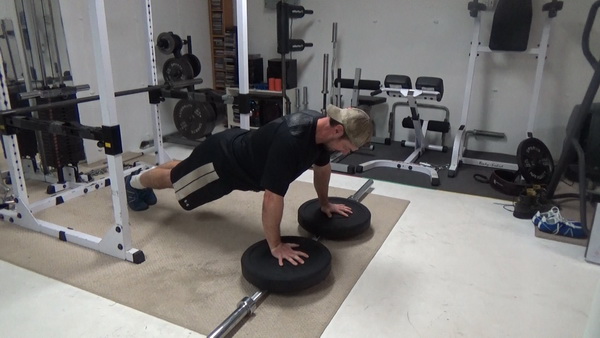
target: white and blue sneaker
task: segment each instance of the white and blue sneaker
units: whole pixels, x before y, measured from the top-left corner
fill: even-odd
[[[558,208],[559,207],[553,206],[551,209],[546,212],[542,212],[538,211],[536,213],[532,218],[532,221],[535,226],[538,226],[539,224],[542,220],[544,218],[549,219],[547,218],[554,219],[558,213],[560,216],[560,212]]]
[[[564,218],[557,207],[553,207],[550,211],[543,213],[537,212],[532,219],[532,222],[537,226],[540,231],[548,233],[567,237],[578,238],[587,238],[586,232],[580,222],[570,221]]]

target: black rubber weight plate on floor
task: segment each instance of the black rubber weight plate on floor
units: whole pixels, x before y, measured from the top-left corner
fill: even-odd
[[[551,154],[549,150],[541,140],[531,137],[530,137],[520,142],[517,151],[517,162],[520,173],[526,181],[531,184],[547,184],[552,177],[554,169],[554,162]]]
[[[279,266],[278,260],[272,256],[266,240],[263,240],[254,244],[247,249],[242,256],[241,262],[243,275],[246,280],[261,290],[267,290],[274,293],[288,293],[300,291],[316,285],[324,280],[330,272],[331,268],[331,252],[322,244],[309,238],[290,236],[281,237],[283,242],[300,244],[295,249],[306,253],[310,256],[304,259],[305,263],[294,266],[285,260],[283,266]]]
[[[345,198],[337,197],[329,197],[330,202],[336,204],[344,204],[352,208],[352,214],[347,217],[334,213],[330,219],[320,210],[320,205],[318,199],[309,200],[300,206],[298,210],[298,221],[301,227],[312,234],[329,239],[345,239],[359,235],[369,228],[371,221],[371,214],[367,207],[357,201]]]

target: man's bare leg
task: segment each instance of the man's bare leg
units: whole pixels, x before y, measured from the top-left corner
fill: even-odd
[[[181,162],[181,160],[172,160],[168,162],[166,162],[156,167],[157,168],[171,169],[175,167],[175,166]]]
[[[140,174],[138,179],[136,176],[132,178],[131,183],[134,188],[137,188],[137,183],[141,184],[143,188],[160,189],[173,188],[170,176],[171,169],[175,167],[181,161],[177,160],[166,162],[156,167],[146,171]]]
[[[180,161],[178,160],[174,160],[169,162],[164,163],[154,168],[143,173],[140,178],[140,183],[145,187],[155,189],[160,189],[173,188],[172,183],[170,177],[170,173],[172,168],[176,166]]]

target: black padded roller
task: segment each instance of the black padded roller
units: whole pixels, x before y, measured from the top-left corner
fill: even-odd
[[[449,122],[443,121],[438,121],[430,120],[427,127],[427,130],[437,132],[445,133],[449,132],[450,128],[450,126]],[[402,121],[402,126],[405,128],[410,129],[414,129],[414,125],[413,121],[411,117],[405,117]],[[421,119],[420,121],[422,126],[424,121]]]
[[[380,81],[374,80],[363,80],[359,80],[357,89],[374,90],[379,89],[380,85]],[[334,86],[340,86],[340,88],[351,89],[355,88],[355,80],[351,79],[337,78],[334,82]]]
[[[384,86],[389,88],[393,88],[412,89],[412,82],[409,76],[403,75],[392,74],[388,74],[384,80]],[[398,93],[388,91],[386,94],[392,97],[399,97],[402,96]]]
[[[443,81],[441,78],[433,77],[422,76],[416,79],[415,86],[416,89],[427,90],[437,91],[439,93],[436,98],[438,102],[442,99],[444,91]]]

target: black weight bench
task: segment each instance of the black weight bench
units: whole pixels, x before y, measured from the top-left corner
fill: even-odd
[[[341,92],[341,89],[352,89],[352,93],[351,106],[359,108],[363,110],[370,115],[372,106],[385,103],[387,101],[385,97],[379,97],[368,95],[360,95],[360,90],[366,90],[370,92],[380,89],[381,82],[377,80],[367,80],[361,79],[361,68],[355,68],[355,77],[352,79],[341,77],[341,69],[338,69],[337,77],[334,81],[334,86],[335,90],[333,94],[334,101],[333,104],[337,106],[342,106],[343,104]],[[390,144],[390,139],[373,136],[371,139],[371,143]]]
[[[387,167],[417,172],[428,176],[432,185],[436,186],[440,184],[436,169],[430,165],[416,163],[425,150],[430,150],[446,152],[447,148],[444,144],[444,136],[450,129],[448,108],[443,106],[416,102],[430,100],[440,101],[443,96],[443,79],[433,77],[419,77],[415,83],[415,89],[413,89],[411,80],[409,76],[392,74],[386,76],[383,87],[371,94],[375,95],[384,92],[391,97],[403,98],[406,100],[395,102],[392,106],[389,123],[390,139],[393,139],[393,129],[395,118],[396,108],[402,106],[408,106],[411,114],[401,122],[404,128],[415,129],[415,142],[405,140],[401,141],[401,146],[413,147],[414,151],[403,161],[383,160],[374,160],[363,163],[356,167],[356,172],[361,172],[380,167]],[[417,108],[428,108],[441,110],[445,112],[443,120],[430,120],[422,119]],[[442,133],[442,145],[430,145],[425,133],[429,130]]]
[[[335,86],[346,89],[352,89],[358,93],[361,90],[367,90],[372,91],[376,90],[380,88],[380,81],[374,80],[359,80],[358,82],[353,79],[349,79],[337,78],[334,83]],[[365,106],[371,107],[375,105],[385,103],[387,98],[381,97],[377,97],[357,94],[356,107]],[[352,103],[353,107],[355,102]]]
[[[442,120],[424,120],[417,114],[412,114],[405,117],[402,121],[402,126],[407,129],[414,129],[418,132],[415,127],[415,119],[419,120],[420,131],[424,138],[427,131],[437,132],[441,133],[441,147],[427,144],[428,149],[446,152],[447,150],[445,143],[445,136],[450,130],[449,115],[449,111],[447,107],[439,105],[433,105],[420,102],[419,107],[441,110],[445,112]],[[441,101],[444,93],[444,87],[442,78],[423,76],[415,80],[415,90],[432,91],[439,93],[433,98],[428,98],[431,100]],[[397,88],[412,89],[412,85],[410,77],[402,75],[387,75],[384,81],[385,87]],[[392,109],[390,113],[390,140],[394,139],[393,130],[394,132],[395,110],[396,106],[409,106],[409,102],[398,102]],[[402,139],[401,144],[404,147],[412,147],[416,144]],[[401,97],[400,94],[388,92],[388,95],[394,97]]]

